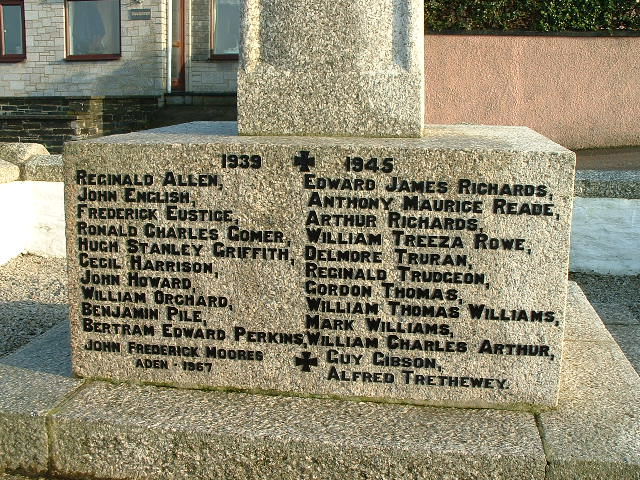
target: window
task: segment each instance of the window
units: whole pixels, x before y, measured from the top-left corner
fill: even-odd
[[[120,0],[66,0],[66,28],[67,60],[101,60],[116,59],[120,57]]]
[[[238,58],[239,51],[240,25],[241,0],[212,0],[211,25],[211,53],[210,58],[213,60],[234,60]]]
[[[25,45],[24,12],[24,2],[21,0],[0,0],[0,62],[9,62],[20,61],[26,58]]]

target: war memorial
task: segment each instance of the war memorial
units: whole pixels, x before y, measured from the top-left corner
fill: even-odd
[[[238,122],[200,122],[67,144],[65,150],[65,197],[73,371],[83,386],[47,419],[50,472],[99,478],[566,478],[640,478],[638,379],[578,288],[567,281],[575,154],[525,127],[424,125],[424,60],[422,4],[417,1],[246,1],[238,97]]]

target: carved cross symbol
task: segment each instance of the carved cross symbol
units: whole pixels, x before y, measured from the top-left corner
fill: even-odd
[[[311,366],[318,366],[318,361],[317,357],[311,358],[311,352],[302,352],[300,357],[295,357],[295,366],[302,366],[301,372],[311,372]]]
[[[315,167],[315,157],[309,157],[309,151],[300,151],[300,156],[294,156],[294,166],[300,166],[300,172],[309,172],[311,167]]]

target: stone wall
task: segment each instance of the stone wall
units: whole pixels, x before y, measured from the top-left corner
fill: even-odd
[[[9,142],[36,142],[44,144],[51,152],[61,152],[63,142],[104,135],[128,132],[145,128],[151,114],[158,109],[158,97],[148,96],[139,97],[24,97],[20,98],[0,97],[0,141]]]
[[[129,20],[129,10],[138,6],[125,1],[121,1],[121,59],[105,61],[65,61],[65,29],[64,0],[25,0],[26,60],[18,63],[0,63],[0,97],[17,96],[75,96],[136,95],[160,95],[165,90],[166,64],[165,58],[166,44],[166,21],[165,2],[160,0],[148,0],[142,6],[151,10],[151,20]]]
[[[210,0],[191,0],[187,31],[190,32],[187,41],[188,52],[187,81],[187,91],[197,93],[233,93],[237,91],[237,78],[238,61],[210,61],[210,23],[209,19],[210,5]]]
[[[425,39],[426,107],[426,123],[452,124],[461,122],[494,125],[526,125],[568,148],[577,149],[632,145],[640,145],[640,81],[640,37],[590,37],[500,35],[427,35]]]

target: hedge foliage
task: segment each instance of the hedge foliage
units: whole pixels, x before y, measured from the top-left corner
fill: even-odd
[[[487,0],[425,0],[425,17],[427,31],[434,32],[451,30],[455,31],[478,30],[554,32],[565,31],[640,31],[640,0]]]

